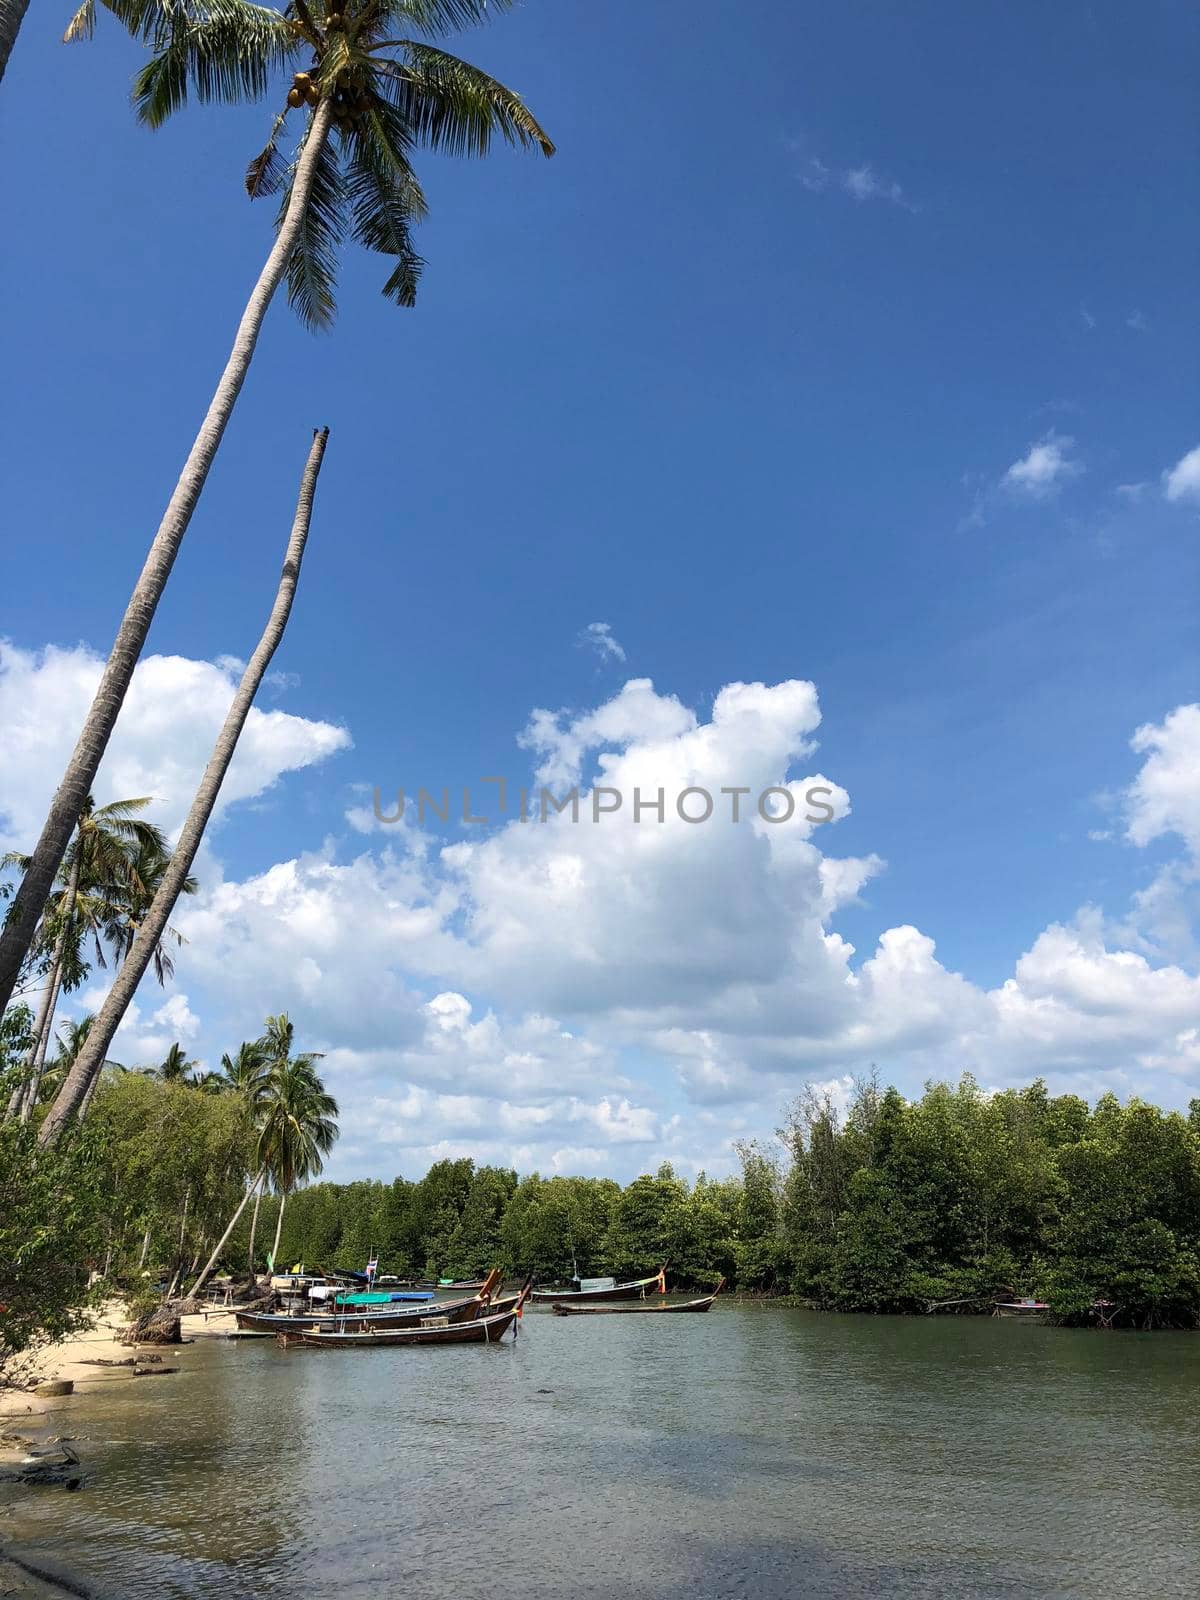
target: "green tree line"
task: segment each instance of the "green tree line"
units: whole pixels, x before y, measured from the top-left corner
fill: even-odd
[[[113,1281],[187,1287],[205,1259],[233,1271],[264,1270],[268,1261],[361,1270],[371,1256],[397,1276],[473,1276],[494,1265],[550,1283],[579,1275],[647,1276],[667,1261],[672,1287],[706,1287],[723,1275],[739,1292],[794,1296],[823,1310],[923,1313],[942,1301],[984,1308],[995,1294],[1037,1294],[1066,1322],[1094,1320],[1097,1304],[1115,1325],[1195,1327],[1200,1323],[1200,1101],[1185,1115],[1106,1095],[1093,1107],[1074,1095],[1050,1096],[1042,1083],[988,1095],[966,1076],[957,1085],[933,1084],[913,1102],[868,1078],[839,1110],[828,1096],[807,1090],[788,1108],[778,1141],[739,1145],[736,1175],[687,1181],[666,1165],[623,1186],[607,1178],[524,1175],[464,1158],[437,1161],[420,1180],[305,1182],[319,1172],[321,1148],[275,1149],[291,1113],[264,1094],[261,1051],[298,1069],[302,1095],[322,1094],[309,1057],[295,1055],[287,1019],[273,1019],[266,1036],[225,1061],[221,1074],[197,1076],[175,1058],[155,1075],[106,1072],[80,1135],[56,1151],[37,1150],[32,1129],[12,1121],[0,1129],[0,1305],[0,1343],[14,1347],[40,1323],[62,1326],[93,1270]],[[270,1175],[259,1189],[250,1188],[266,1159]]]

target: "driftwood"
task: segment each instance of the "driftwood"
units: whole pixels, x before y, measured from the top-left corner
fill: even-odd
[[[135,1321],[124,1333],[121,1341],[126,1345],[147,1344],[180,1344],[182,1340],[179,1315],[167,1306],[160,1306]]]
[[[178,1372],[180,1368],[171,1366],[147,1366],[149,1367],[134,1368],[132,1376],[137,1377],[155,1376],[171,1374]]]

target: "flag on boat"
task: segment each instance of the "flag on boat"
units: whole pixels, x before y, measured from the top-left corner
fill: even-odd
[[[666,1292],[665,1266],[660,1269],[658,1276],[658,1292],[664,1296]]]

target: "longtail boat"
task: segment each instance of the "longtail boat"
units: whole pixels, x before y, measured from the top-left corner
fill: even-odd
[[[709,1310],[725,1285],[723,1277],[712,1294],[684,1302],[667,1303],[661,1299],[639,1303],[578,1305],[562,1301],[555,1302],[551,1308],[555,1315],[567,1316],[641,1314],[703,1313]]]
[[[478,1316],[470,1320],[452,1323],[441,1317],[428,1315],[415,1327],[400,1329],[369,1328],[361,1333],[319,1329],[309,1332],[281,1333],[278,1340],[286,1345],[296,1343],[309,1348],[358,1348],[477,1343],[498,1343],[519,1318],[530,1288],[527,1282],[510,1308]]]
[[[560,1303],[578,1305],[621,1300],[640,1300],[653,1291],[665,1295],[666,1263],[651,1277],[618,1283],[612,1278],[578,1279],[579,1288],[572,1290],[544,1290],[534,1291],[531,1298],[536,1302],[555,1306]]]
[[[452,1322],[474,1319],[485,1307],[493,1312],[516,1304],[516,1294],[497,1301],[492,1299],[502,1282],[502,1274],[497,1268],[482,1282],[479,1293],[468,1297],[415,1307],[394,1306],[335,1313],[325,1311],[305,1314],[243,1311],[235,1314],[239,1331],[264,1336],[290,1332],[296,1333],[318,1329],[356,1330],[370,1327],[405,1328],[419,1325],[422,1319],[434,1315],[447,1318]]]

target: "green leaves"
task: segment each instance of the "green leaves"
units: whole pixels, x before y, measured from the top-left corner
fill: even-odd
[[[140,31],[152,50],[152,57],[134,80],[133,99],[139,119],[156,128],[187,102],[190,90],[201,103],[262,99],[273,77],[304,47],[280,12],[238,0],[205,0],[205,4],[160,4],[152,8],[153,17],[143,15],[147,8],[135,7],[140,23],[130,31]]]
[[[416,143],[457,156],[485,156],[488,152],[493,134],[499,133],[508,143],[529,147],[538,146],[547,157],[554,154],[553,144],[518,95],[479,69],[433,46],[409,40],[394,41],[404,54],[403,62],[378,61],[380,92],[387,94],[399,112]]]
[[[203,103],[233,103],[289,93],[286,72],[303,58],[312,79],[295,86],[293,99],[311,101],[314,83],[332,102],[333,124],[287,271],[289,300],[312,329],[327,329],[334,319],[338,247],[346,234],[394,261],[382,293],[400,306],[413,306],[423,264],[410,231],[425,215],[424,195],[408,158],[416,145],[454,155],[484,156],[495,138],[551,155],[555,148],[519,95],[481,70],[426,41],[390,34],[409,31],[432,37],[480,24],[510,4],[510,0],[294,0],[283,11],[241,0],[99,0],[151,53],[135,80],[132,96],[139,120],[158,128],[193,97]],[[288,212],[295,168],[278,150],[287,112],[278,112],[266,144],[247,166],[244,185],[250,198],[283,193],[279,223]],[[98,0],[85,0],[68,25],[67,39],[91,38]],[[334,30],[327,26],[335,6],[345,22]]]
[[[337,264],[337,249],[344,232],[343,203],[343,180],[339,158],[332,145],[326,142],[321,150],[306,211],[297,240],[288,261],[287,276],[289,302],[308,326],[315,331],[331,327],[336,310],[335,291]],[[277,224],[281,222],[290,205],[295,169],[293,165],[282,199]]]

